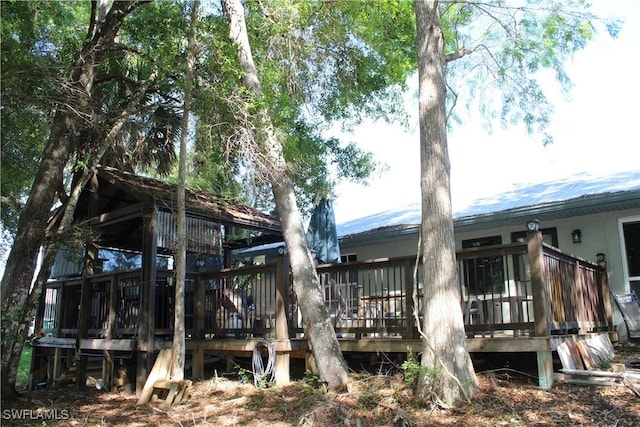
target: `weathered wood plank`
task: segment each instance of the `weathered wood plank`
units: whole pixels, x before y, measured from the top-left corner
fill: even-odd
[[[560,372],[567,374],[579,376],[597,377],[618,378],[625,378],[632,379],[640,381],[640,373],[628,372],[620,372],[602,371],[592,370],[570,369],[560,369]]]
[[[570,350],[567,342],[563,342],[558,345],[556,349],[562,364],[563,368],[568,369],[575,369],[576,367],[571,356]]]
[[[162,350],[159,354],[148,377],[140,394],[137,405],[146,404],[152,396],[154,384],[159,380],[168,378],[170,372],[172,361],[172,350]]]
[[[106,339],[81,339],[80,342],[80,348],[83,350],[96,350],[119,351],[131,351],[135,350],[136,346],[136,339],[114,339],[110,340]]]
[[[591,369],[595,367],[595,364],[590,354],[586,344],[585,341],[580,340],[576,342],[576,345],[583,362],[585,369]]]

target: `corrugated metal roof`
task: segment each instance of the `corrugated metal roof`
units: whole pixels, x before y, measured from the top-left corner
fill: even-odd
[[[624,198],[624,194],[640,191],[640,171],[628,171],[605,176],[583,173],[567,179],[542,183],[514,185],[512,189],[494,196],[477,199],[462,210],[454,213],[454,222],[459,223],[467,223],[493,216],[505,218],[518,212],[524,215],[551,209],[561,210],[569,207],[576,210],[572,215],[592,213],[603,209],[596,210],[592,206],[599,200],[606,201],[618,193]],[[402,229],[410,225],[418,225],[421,220],[421,207],[419,202],[388,210],[361,218],[345,222],[337,225],[338,236],[344,236],[377,230],[393,230]]]

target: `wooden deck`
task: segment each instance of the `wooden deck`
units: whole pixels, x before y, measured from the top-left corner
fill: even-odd
[[[538,233],[530,233],[527,242],[457,251],[461,301],[470,352],[536,352],[541,387],[548,388],[552,385],[552,353],[563,340],[614,333],[606,271],[603,266],[570,256],[543,244]],[[138,358],[137,386],[143,385],[156,353],[171,346],[173,323],[172,299],[174,278],[172,271],[157,271],[154,286],[143,282],[141,271],[135,270],[60,280],[47,284],[37,317],[39,353],[53,360],[51,376],[56,379],[70,353],[100,355],[108,364],[117,358]],[[283,383],[289,380],[289,357],[309,357],[300,314],[293,294],[285,256],[275,264],[192,274],[187,277],[185,294],[187,349],[191,356],[194,378],[201,377],[204,371],[204,354],[249,355],[262,339],[273,344],[277,357],[276,382]],[[413,276],[415,257],[318,266],[318,272],[325,294],[325,303],[333,321],[343,352],[372,352],[401,353],[421,348],[413,313]],[[429,292],[418,267],[417,293]],[[78,327],[78,318],[87,320]]]

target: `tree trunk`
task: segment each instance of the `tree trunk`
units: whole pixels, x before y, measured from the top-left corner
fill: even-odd
[[[189,115],[192,92],[192,82],[194,71],[196,48],[195,34],[199,7],[199,0],[194,0],[192,5],[190,30],[188,40],[184,103],[181,130],[178,182],[178,198],[176,265],[176,280],[174,312],[173,357],[171,378],[177,380],[184,380],[184,368],[186,353],[184,314],[185,314],[184,297],[184,292],[186,272],[186,248],[187,244],[185,194],[186,168],[186,148],[189,129]]]
[[[111,46],[124,19],[129,13],[139,6],[139,2],[115,2],[104,20],[95,26],[95,31],[88,35],[67,82],[61,86],[67,88],[60,98],[65,101],[55,114],[49,139],[43,152],[39,167],[27,200],[21,212],[14,242],[7,261],[1,287],[2,311],[2,370],[2,395],[14,393],[15,373],[10,367],[12,359],[21,355],[16,349],[21,347],[27,332],[24,328],[25,307],[35,272],[38,253],[45,240],[45,231],[55,200],[57,189],[62,181],[64,168],[76,146],[76,136],[82,126],[81,121],[91,116],[90,99],[95,69]],[[77,111],[84,115],[79,118]]]
[[[253,136],[256,140],[257,150],[264,158],[264,165],[260,165],[260,169],[265,169],[272,187],[285,242],[287,246],[293,278],[294,289],[304,321],[306,335],[315,357],[320,378],[332,390],[340,391],[345,389],[348,382],[347,366],[341,352],[329,314],[324,304],[323,294],[315,267],[315,262],[307,244],[303,224],[298,210],[293,184],[287,174],[287,168],[280,141],[277,138],[267,110],[263,108],[258,113],[255,125],[257,129]],[[231,41],[237,47],[239,62],[244,72],[244,83],[257,97],[262,94],[258,73],[252,58],[244,17],[244,10],[239,0],[223,0],[222,3],[229,20]]]
[[[447,144],[445,106],[446,99],[444,41],[436,1],[418,1],[414,3],[416,17],[419,69],[419,109],[421,165],[422,223],[421,232],[423,269],[424,267],[423,344],[421,364],[424,369],[417,386],[417,398],[422,401],[436,401],[449,406],[462,395],[469,398],[476,392],[478,383],[467,348],[458,286],[452,211],[450,192],[450,169]]]

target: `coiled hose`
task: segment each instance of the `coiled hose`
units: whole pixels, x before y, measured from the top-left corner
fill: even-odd
[[[253,350],[252,362],[254,378],[254,386],[259,387],[274,382],[275,372],[275,349],[272,343],[264,340],[259,340]],[[262,356],[262,351],[265,347],[268,352],[267,364],[265,368]]]

